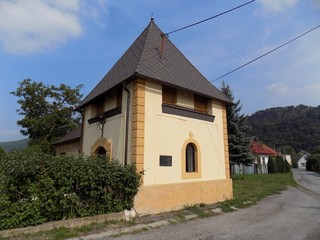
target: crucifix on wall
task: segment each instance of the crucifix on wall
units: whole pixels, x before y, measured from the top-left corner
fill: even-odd
[[[105,121],[104,119],[100,121],[100,137],[103,137],[103,128]]]

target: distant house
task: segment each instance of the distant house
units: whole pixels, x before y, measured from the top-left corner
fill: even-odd
[[[310,154],[306,152],[303,152],[303,154],[297,162],[298,168],[305,169],[306,169],[306,166],[307,158]]]
[[[291,155],[287,154],[281,154],[284,160],[286,160],[291,166],[292,164],[292,160]]]
[[[55,154],[58,155],[71,154],[78,157],[81,152],[81,144],[80,146],[81,133],[82,127],[80,126],[68,134],[64,136],[55,142]]]
[[[274,150],[265,144],[260,142],[253,141],[252,143],[251,141],[250,148],[251,152],[255,157],[255,163],[258,164],[265,164],[265,166],[268,162],[268,158],[271,157],[269,156],[274,157],[278,155],[278,152]]]
[[[156,25],[153,18],[145,29],[99,83],[84,99],[78,108],[83,117],[81,129],[57,141],[57,154],[68,153],[69,149],[75,153],[78,146],[79,152],[89,155],[93,154],[108,155],[124,164],[135,163],[139,172],[144,170],[143,183],[135,199],[135,209],[141,213],[155,213],[177,209],[189,204],[202,203],[212,203],[232,198],[232,183],[229,172],[228,138],[227,133],[226,106],[232,103],[230,99],[208,81],[185,57],[162,32]]]

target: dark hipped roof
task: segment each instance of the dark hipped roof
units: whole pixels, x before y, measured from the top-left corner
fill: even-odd
[[[129,48],[116,63],[98,84],[80,104],[79,108],[83,107],[91,101],[108,90],[133,77],[138,77],[149,80],[159,81],[166,85],[174,86],[179,88],[186,89],[199,94],[228,103],[232,103],[232,101],[223,93],[211,84],[187,59],[174,45],[168,38],[164,38],[164,42],[162,42],[162,32],[156,25],[152,19],[149,24],[145,29]]]
[[[81,133],[81,129],[82,129],[80,125],[79,127],[78,127],[69,133],[59,139],[55,142],[54,141],[54,145],[58,145],[64,143],[77,141],[79,140],[80,142]]]

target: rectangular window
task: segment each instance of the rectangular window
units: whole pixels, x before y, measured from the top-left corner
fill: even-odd
[[[207,99],[204,97],[196,95],[194,95],[194,109],[201,112],[207,113]]]
[[[162,86],[162,102],[168,104],[176,104],[176,97],[177,93],[176,89],[170,87],[164,86]]]

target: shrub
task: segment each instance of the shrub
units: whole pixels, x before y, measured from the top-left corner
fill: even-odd
[[[277,171],[276,163],[274,159],[270,156],[269,156],[267,165],[268,169],[268,173],[276,173]]]
[[[0,230],[9,228],[20,227],[39,224],[48,221],[58,220],[66,218],[89,216],[111,212],[115,212],[132,207],[134,197],[137,193],[141,178],[141,173],[137,173],[134,165],[122,166],[118,161],[94,156],[88,157],[82,156],[78,158],[68,155],[57,157],[45,154],[35,147],[30,147],[26,149],[10,153],[1,158],[0,163]]]
[[[291,171],[291,167],[287,160],[284,160],[282,157],[278,156],[275,159],[270,156],[268,160],[268,165],[267,163],[268,169],[268,173],[286,173]]]
[[[306,169],[307,171],[311,171],[320,172],[320,154],[311,154],[311,155],[307,157],[306,165]]]
[[[291,171],[291,166],[286,159],[285,161],[284,159],[284,167],[285,173],[287,173]]]
[[[276,162],[277,168],[277,172],[280,173],[284,173],[285,171],[284,161],[282,157],[278,156],[277,156],[275,160]]]

